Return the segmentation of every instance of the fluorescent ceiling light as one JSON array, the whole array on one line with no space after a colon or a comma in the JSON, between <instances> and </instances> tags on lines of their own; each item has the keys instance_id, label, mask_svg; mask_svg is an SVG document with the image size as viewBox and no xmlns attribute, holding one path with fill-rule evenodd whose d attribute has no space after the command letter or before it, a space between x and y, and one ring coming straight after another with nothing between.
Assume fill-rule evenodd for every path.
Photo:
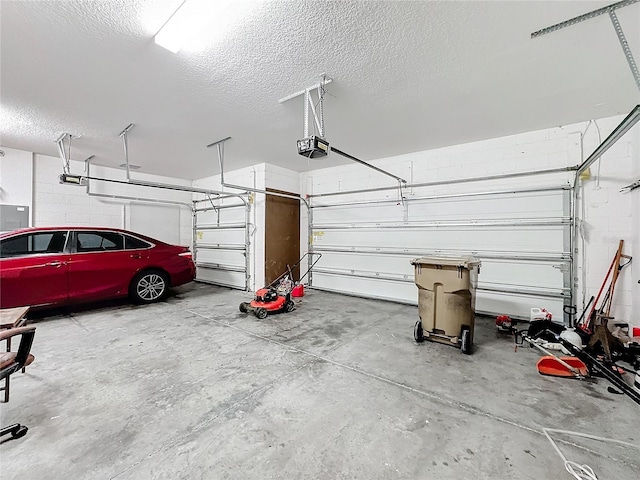
<instances>
[{"instance_id":1,"label":"fluorescent ceiling light","mask_svg":"<svg viewBox=\"0 0 640 480\"><path fill-rule=\"evenodd\" d=\"M176 54L190 39L201 31L207 24L213 20L222 20L226 10L235 1L231 0L184 0L155 36L154 39L155 43Z\"/></svg>"}]
</instances>

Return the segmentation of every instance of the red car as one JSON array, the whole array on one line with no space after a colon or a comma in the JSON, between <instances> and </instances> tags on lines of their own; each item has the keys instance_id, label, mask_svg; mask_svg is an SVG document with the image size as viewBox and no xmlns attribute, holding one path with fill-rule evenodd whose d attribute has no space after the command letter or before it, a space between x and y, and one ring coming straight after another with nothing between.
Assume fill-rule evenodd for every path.
<instances>
[{"instance_id":1,"label":"red car","mask_svg":"<svg viewBox=\"0 0 640 480\"><path fill-rule=\"evenodd\" d=\"M195 267L189 247L170 245L139 234L119 229L86 227L48 227L23 229L0 235L0 309L21 306L45 306L129 296L138 303L149 303L162 299L169 288L191 282L195 276Z\"/></svg>"}]
</instances>

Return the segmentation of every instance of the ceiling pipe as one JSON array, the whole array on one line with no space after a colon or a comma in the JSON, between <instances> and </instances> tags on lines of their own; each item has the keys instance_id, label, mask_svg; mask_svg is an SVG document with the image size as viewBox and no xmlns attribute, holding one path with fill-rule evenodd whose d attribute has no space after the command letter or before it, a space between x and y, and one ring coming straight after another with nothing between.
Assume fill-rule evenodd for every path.
<instances>
[{"instance_id":1,"label":"ceiling pipe","mask_svg":"<svg viewBox=\"0 0 640 480\"><path fill-rule=\"evenodd\" d=\"M90 187L90 181L87 181L86 188L86 192L88 196L116 199L130 200L153 203L172 204L183 206L193 211L193 206L184 202L165 200L151 199L139 197L115 195L116 194L103 194L91 192ZM90 176L90 166L93 155L85 160L85 168L87 175L85 178L89 179L93 179L97 181L109 181L106 179L98 179ZM126 181L121 183L127 183Z\"/></svg>"},{"instance_id":2,"label":"ceiling pipe","mask_svg":"<svg viewBox=\"0 0 640 480\"><path fill-rule=\"evenodd\" d=\"M118 136L122 138L123 140L125 159L125 164L127 180L130 180L130 168L129 164L128 145L128 133L135 125L131 123L121 131Z\"/></svg>"},{"instance_id":3,"label":"ceiling pipe","mask_svg":"<svg viewBox=\"0 0 640 480\"><path fill-rule=\"evenodd\" d=\"M56 145L57 144L59 155L63 163L63 174L70 174L70 159L65 150L64 145L64 141L68 136L69 140L69 153L71 149L71 142L72 136L68 133L64 132L55 141Z\"/></svg>"},{"instance_id":4,"label":"ceiling pipe","mask_svg":"<svg viewBox=\"0 0 640 480\"><path fill-rule=\"evenodd\" d=\"M127 185L132 185L144 187L155 188L192 193L198 193L208 195L216 195L216 200L227 198L239 198L245 205L248 205L248 200L241 193L223 192L207 189L177 185L143 181L139 180L122 180L94 177L89 174L90 161L92 156L85 161L86 165L87 175L82 177L88 180L90 180Z\"/></svg>"}]
</instances>

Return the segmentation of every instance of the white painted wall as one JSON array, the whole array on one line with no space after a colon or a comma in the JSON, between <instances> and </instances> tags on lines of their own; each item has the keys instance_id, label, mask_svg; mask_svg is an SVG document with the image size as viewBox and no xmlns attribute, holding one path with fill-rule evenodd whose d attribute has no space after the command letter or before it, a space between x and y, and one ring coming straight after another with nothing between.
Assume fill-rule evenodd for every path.
<instances>
[{"instance_id":1,"label":"white painted wall","mask_svg":"<svg viewBox=\"0 0 640 480\"><path fill-rule=\"evenodd\" d=\"M427 151L376 160L371 163L406 179L411 183L456 179L577 165L592 152L624 117L599 119L587 129L587 122ZM581 299L597 293L620 239L625 239L625 253L639 255L639 214L638 191L632 194L621 194L619 189L638 178L640 171L639 143L640 127L636 126L603 156L599 176L596 168L592 168L592 178L585 181L581 196L585 205L583 229L586 233L584 246L580 244L578 308L581 312ZM394 180L363 166L353 164L345 166L315 170L301 174L302 193L321 193L394 185ZM616 289L612 313L616 318L640 326L640 287L637 283L640 269L637 260L633 267L624 269ZM486 188L555 185L572 181L572 174L555 175L501 180L481 183ZM357 200L398 197L397 191L360 194L339 198ZM380 211L363 209L361 221L376 221ZM458 184L455 192L477 191L477 184ZM429 191L434 194L453 193L451 186L437 186ZM401 300L407 293L400 289L390 292L390 296ZM349 281L338 287L350 291ZM306 230L302 230L302 245L306 242ZM558 319L562 317L562 312L555 312Z\"/></svg>"},{"instance_id":2,"label":"white painted wall","mask_svg":"<svg viewBox=\"0 0 640 480\"><path fill-rule=\"evenodd\" d=\"M28 206L30 211L30 221L33 225L33 153L2 147L0 149L4 152L4 156L0 156L0 204L9 205L21 205Z\"/></svg>"},{"instance_id":3,"label":"white painted wall","mask_svg":"<svg viewBox=\"0 0 640 480\"><path fill-rule=\"evenodd\" d=\"M273 165L269 164L265 164L265 184L267 188L275 189L295 194L300 194L300 174L297 172Z\"/></svg>"}]
</instances>

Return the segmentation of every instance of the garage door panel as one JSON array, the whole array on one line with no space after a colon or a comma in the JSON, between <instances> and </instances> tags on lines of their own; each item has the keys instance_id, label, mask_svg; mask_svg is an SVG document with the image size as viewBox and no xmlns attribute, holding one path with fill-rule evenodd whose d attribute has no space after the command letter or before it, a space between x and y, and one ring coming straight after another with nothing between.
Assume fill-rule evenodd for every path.
<instances>
[{"instance_id":1,"label":"garage door panel","mask_svg":"<svg viewBox=\"0 0 640 480\"><path fill-rule=\"evenodd\" d=\"M244 273L242 272L225 271L198 267L197 270L197 275L198 281L236 288L242 288L245 283Z\"/></svg>"},{"instance_id":2,"label":"garage door panel","mask_svg":"<svg viewBox=\"0 0 640 480\"><path fill-rule=\"evenodd\" d=\"M490 315L505 314L526 319L530 318L530 312L532 307L545 308L553 314L553 320L561 322L563 319L563 308L564 302L562 298L545 298L493 292L485 292L479 291L476 300L476 312L490 314Z\"/></svg>"},{"instance_id":3,"label":"garage door panel","mask_svg":"<svg viewBox=\"0 0 640 480\"><path fill-rule=\"evenodd\" d=\"M380 228L360 229L350 228L340 229L314 230L314 245L321 247L336 247L402 248L414 251L421 250L432 252L437 250L462 252L491 251L557 253L563 251L566 227L562 225L550 226L504 227L444 227L421 230L417 228L404 228L400 225L394 228Z\"/></svg>"},{"instance_id":4,"label":"garage door panel","mask_svg":"<svg viewBox=\"0 0 640 480\"><path fill-rule=\"evenodd\" d=\"M369 278L362 278L329 274L314 273L313 278L313 286L321 289L339 292L347 292L359 296L400 301L413 304L417 304L417 288L413 282L409 283L398 282Z\"/></svg>"},{"instance_id":5,"label":"garage door panel","mask_svg":"<svg viewBox=\"0 0 640 480\"><path fill-rule=\"evenodd\" d=\"M569 268L567 263L555 263L513 262L488 259L482 260L481 273L479 280L479 285L489 284L496 285L500 284L513 286L514 288L521 287L526 287L556 290L561 291L564 287L564 270Z\"/></svg>"},{"instance_id":6,"label":"garage door panel","mask_svg":"<svg viewBox=\"0 0 640 480\"><path fill-rule=\"evenodd\" d=\"M210 250L200 249L198 252L197 262L200 264L204 263L238 267L239 268L244 268L245 264L245 259L244 252L238 251Z\"/></svg>"},{"instance_id":7,"label":"garage door panel","mask_svg":"<svg viewBox=\"0 0 640 480\"><path fill-rule=\"evenodd\" d=\"M218 245L235 245L244 246L245 242L245 233L244 228L240 228L236 229L197 230L197 244Z\"/></svg>"},{"instance_id":8,"label":"garage door panel","mask_svg":"<svg viewBox=\"0 0 640 480\"><path fill-rule=\"evenodd\" d=\"M224 208L196 211L195 228L195 240L194 249L197 267L196 280L211 283L242 289L248 289L247 259L248 251L247 241L249 226L246 222L246 210L244 204L231 208Z\"/></svg>"}]
</instances>

